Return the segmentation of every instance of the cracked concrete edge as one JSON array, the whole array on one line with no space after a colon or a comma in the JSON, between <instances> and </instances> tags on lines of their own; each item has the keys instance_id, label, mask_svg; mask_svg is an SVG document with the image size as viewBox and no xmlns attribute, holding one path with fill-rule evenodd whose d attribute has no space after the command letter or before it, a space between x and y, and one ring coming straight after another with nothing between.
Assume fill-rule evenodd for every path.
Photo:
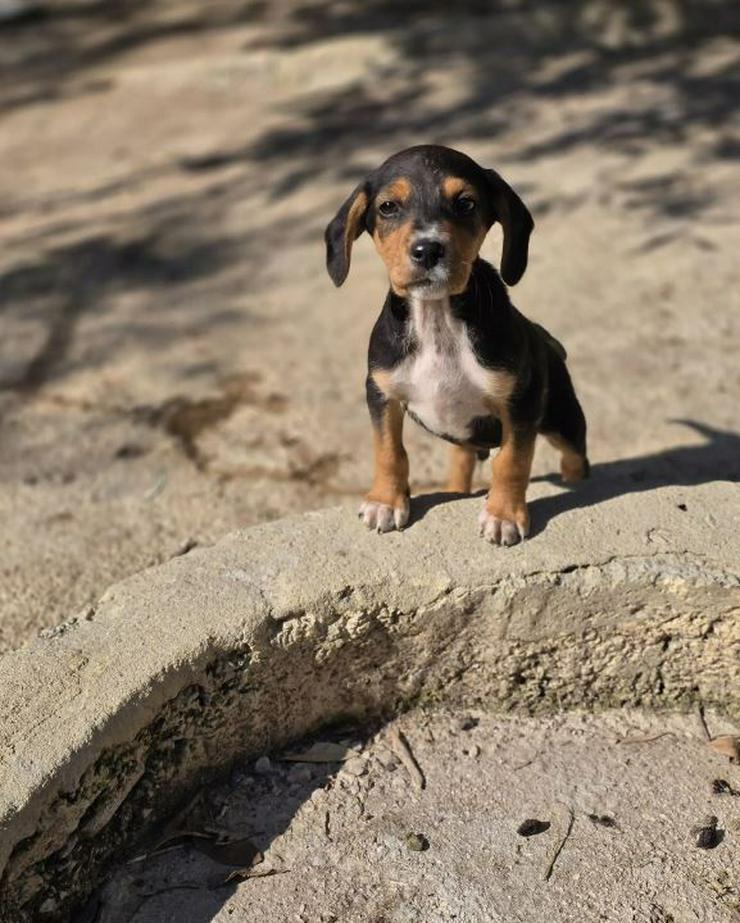
<instances>
[{"instance_id":1,"label":"cracked concrete edge","mask_svg":"<svg viewBox=\"0 0 740 923\"><path fill-rule=\"evenodd\" d=\"M533 711L578 706L633 705L687 707L699 700L740 718L740 485L719 482L688 488L667 487L560 513L531 541L512 549L492 548L474 535L479 499L433 506L405 533L380 536L365 531L346 509L324 510L232 534L215 544L141 573L109 589L94 609L67 622L52 636L0 659L0 919L63 919L76 899L85 894L108 858L204 779L227 770L233 761L275 749L335 718L379 716L434 696L469 698L495 708Z\"/></svg>"}]
</instances>

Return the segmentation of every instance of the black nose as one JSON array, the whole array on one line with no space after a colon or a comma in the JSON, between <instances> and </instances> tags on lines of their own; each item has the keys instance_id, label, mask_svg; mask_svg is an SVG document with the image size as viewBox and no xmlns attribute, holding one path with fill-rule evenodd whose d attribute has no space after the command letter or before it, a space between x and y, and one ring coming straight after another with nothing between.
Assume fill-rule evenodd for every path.
<instances>
[{"instance_id":1,"label":"black nose","mask_svg":"<svg viewBox=\"0 0 740 923\"><path fill-rule=\"evenodd\" d=\"M411 248L410 254L413 261L420 264L427 269L433 268L441 259L445 253L445 249L443 244L436 240L428 239L420 239L415 242Z\"/></svg>"}]
</instances>

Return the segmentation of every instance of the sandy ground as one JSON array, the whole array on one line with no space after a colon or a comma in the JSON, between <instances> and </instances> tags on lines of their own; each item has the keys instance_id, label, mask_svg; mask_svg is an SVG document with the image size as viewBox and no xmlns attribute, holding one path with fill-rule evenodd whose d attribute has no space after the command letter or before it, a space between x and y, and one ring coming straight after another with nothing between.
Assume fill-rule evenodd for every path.
<instances>
[{"instance_id":1,"label":"sandy ground","mask_svg":"<svg viewBox=\"0 0 740 923\"><path fill-rule=\"evenodd\" d=\"M575 923L730 923L739 919L740 770L707 746L697 716L653 716L627 711L530 719L501 718L478 712L416 711L359 741L343 739L358 752L342 765L261 760L233 771L230 784L204 792L169 830L118 869L108 885L87 905L85 920L100 923L228 923L504 923ZM216 835L231 842L232 855L222 851L206 855ZM250 859L256 849L263 855L239 876L229 864ZM708 825L707 817L715 818L701 848L696 828ZM730 728L710 715L712 734ZM183 831L194 835L178 839L172 837Z\"/></svg>"},{"instance_id":2,"label":"sandy ground","mask_svg":"<svg viewBox=\"0 0 740 923\"><path fill-rule=\"evenodd\" d=\"M91 603L111 581L175 554L190 542L209 543L228 529L331 503L355 505L370 479L370 440L363 389L366 342L386 287L369 239L359 240L348 284L335 292L324 270L321 234L327 221L362 173L402 146L427 140L451 144L496 167L519 189L537 220L528 273L512 294L519 307L563 339L590 424L594 476L619 484L740 478L740 301L737 104L740 51L736 5L730 2L611 5L597 2L470 4L363 2L187 3L98 4L72 1L45 4L46 14L0 29L0 219L2 223L0 395L0 649L12 647ZM409 425L413 489L428 490L443 482L446 447ZM543 447L535 462L538 476L553 470L554 457ZM494 231L483 253L497 263L500 240Z\"/></svg>"}]
</instances>

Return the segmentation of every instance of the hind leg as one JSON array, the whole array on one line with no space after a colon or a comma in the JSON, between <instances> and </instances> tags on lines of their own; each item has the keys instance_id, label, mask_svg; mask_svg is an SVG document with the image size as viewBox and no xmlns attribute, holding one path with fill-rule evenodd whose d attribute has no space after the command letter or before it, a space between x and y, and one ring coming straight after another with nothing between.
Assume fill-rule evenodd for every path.
<instances>
[{"instance_id":1,"label":"hind leg","mask_svg":"<svg viewBox=\"0 0 740 923\"><path fill-rule=\"evenodd\" d=\"M450 462L446 490L455 493L471 493L472 479L477 458L477 451L469 446L453 445L450 451Z\"/></svg>"},{"instance_id":2,"label":"hind leg","mask_svg":"<svg viewBox=\"0 0 740 923\"><path fill-rule=\"evenodd\" d=\"M564 483L574 483L588 476L590 467L587 455L586 420L572 384L570 376L564 362L558 356L550 361L548 394L546 411L539 429L552 445L561 452L561 473Z\"/></svg>"},{"instance_id":3,"label":"hind leg","mask_svg":"<svg viewBox=\"0 0 740 923\"><path fill-rule=\"evenodd\" d=\"M589 462L587 456L574 448L572 444L558 433L543 433L552 445L561 452L561 478L566 483L576 483L589 476Z\"/></svg>"}]
</instances>

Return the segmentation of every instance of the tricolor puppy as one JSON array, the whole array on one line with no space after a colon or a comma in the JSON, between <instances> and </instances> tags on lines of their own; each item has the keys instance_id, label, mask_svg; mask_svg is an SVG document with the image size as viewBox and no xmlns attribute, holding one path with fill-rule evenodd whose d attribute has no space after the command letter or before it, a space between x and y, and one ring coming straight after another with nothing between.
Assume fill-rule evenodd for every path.
<instances>
[{"instance_id":1,"label":"tricolor puppy","mask_svg":"<svg viewBox=\"0 0 740 923\"><path fill-rule=\"evenodd\" d=\"M545 435L562 453L561 471L564 481L574 482L588 475L585 420L565 364L566 351L545 329L524 317L510 302L504 283L514 286L525 272L533 220L520 198L495 171L482 168L461 152L432 145L410 148L391 157L354 190L326 229L327 269L336 286L342 285L348 273L353 242L364 230L370 233L389 273L390 290L370 340L367 399L374 432L375 466L374 482L359 511L366 525L381 532L403 528L409 517L409 466L401 435L405 412L430 432L453 444L448 490L469 493L476 457L485 458L493 447L500 447L492 462L492 484L479 520L480 533L491 542L510 546L529 534L529 517L525 499L537 433ZM486 233L496 221L503 227L503 248L500 273L478 255Z\"/></svg>"}]
</instances>

